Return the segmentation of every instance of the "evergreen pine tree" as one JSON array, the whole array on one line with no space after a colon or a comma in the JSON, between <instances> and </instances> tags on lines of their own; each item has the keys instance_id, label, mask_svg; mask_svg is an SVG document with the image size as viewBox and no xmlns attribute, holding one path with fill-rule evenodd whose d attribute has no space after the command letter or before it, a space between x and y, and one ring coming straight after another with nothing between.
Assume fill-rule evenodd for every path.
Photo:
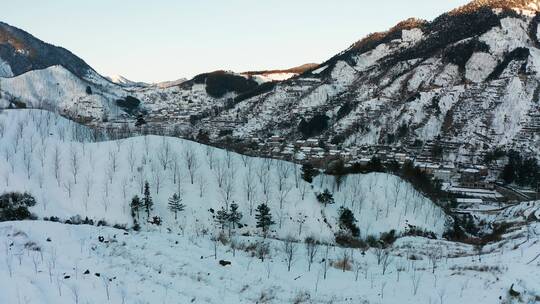
<instances>
[{"instance_id":1,"label":"evergreen pine tree","mask_svg":"<svg viewBox=\"0 0 540 304\"><path fill-rule=\"evenodd\" d=\"M153 202L152 198L150 194L150 190L149 183L147 182L145 182L144 188L144 192L143 205L146 211L148 219L149 217L150 219L150 212L153 208Z\"/></svg>"},{"instance_id":2,"label":"evergreen pine tree","mask_svg":"<svg viewBox=\"0 0 540 304\"><path fill-rule=\"evenodd\" d=\"M255 217L256 217L257 223L256 227L262 229L264 237L266 238L268 230L270 226L275 224L276 223L272 220L272 216L270 212L270 208L267 206L268 205L263 203L258 206L256 210L256 214Z\"/></svg>"},{"instance_id":3,"label":"evergreen pine tree","mask_svg":"<svg viewBox=\"0 0 540 304\"><path fill-rule=\"evenodd\" d=\"M244 215L240 212L238 210L239 207L237 203L233 202L230 207L229 217L229 221L232 225L232 228L235 229L239 224L243 216Z\"/></svg>"},{"instance_id":4,"label":"evergreen pine tree","mask_svg":"<svg viewBox=\"0 0 540 304\"><path fill-rule=\"evenodd\" d=\"M228 223L229 219L229 215L227 211L223 206L217 213L215 219L216 223L219 224L221 230L223 230L225 229L225 225Z\"/></svg>"},{"instance_id":5,"label":"evergreen pine tree","mask_svg":"<svg viewBox=\"0 0 540 304\"><path fill-rule=\"evenodd\" d=\"M185 205L181 203L182 199L177 193L174 193L169 199L168 207L170 211L174 213L175 219L176 221L178 212L182 212L185 208Z\"/></svg>"},{"instance_id":6,"label":"evergreen pine tree","mask_svg":"<svg viewBox=\"0 0 540 304\"><path fill-rule=\"evenodd\" d=\"M139 217L139 212L142 205L142 203L140 199L136 194L132 199L132 200L130 205L131 209L132 216L135 220L135 216L138 221Z\"/></svg>"}]
</instances>

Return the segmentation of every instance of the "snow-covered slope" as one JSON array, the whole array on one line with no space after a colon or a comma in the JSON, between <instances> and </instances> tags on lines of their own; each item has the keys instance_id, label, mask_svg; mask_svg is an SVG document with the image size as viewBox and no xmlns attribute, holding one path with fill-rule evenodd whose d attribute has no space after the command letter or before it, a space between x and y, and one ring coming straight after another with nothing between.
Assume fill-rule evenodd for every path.
<instances>
[{"instance_id":1,"label":"snow-covered slope","mask_svg":"<svg viewBox=\"0 0 540 304\"><path fill-rule=\"evenodd\" d=\"M0 107L6 108L10 106L17 106L12 103L19 103L27 107L57 110L67 116L80 119L90 119L101 118L107 113L119 112L120 111L113 101L122 97L125 93L111 84L107 84L104 80L100 82L99 75L96 74L96 81L92 82L81 79L61 66L53 66L42 70L31 71L16 77L8 78L0 78L0 86L2 93L0 101Z\"/></svg>"},{"instance_id":2,"label":"snow-covered slope","mask_svg":"<svg viewBox=\"0 0 540 304\"><path fill-rule=\"evenodd\" d=\"M109 80L114 83L124 87L147 87L151 85L143 82L137 82L130 80L125 77L121 75L113 75L115 76L105 77Z\"/></svg>"},{"instance_id":3,"label":"snow-covered slope","mask_svg":"<svg viewBox=\"0 0 540 304\"><path fill-rule=\"evenodd\" d=\"M450 304L467 303L489 304L498 303L537 303L540 299L539 244L537 236L527 239L521 230L508 237L508 241L485 247L480 252L472 246L441 241L409 237L398 240L388 252L390 257L377 263L377 250L371 249L366 251L320 246L315 253L313 265L309 271L306 249L300 243L295 247L291 271L287 271L286 254L280 241L265 240L269 250L263 262L253 250L263 240L246 237L235 238L235 252L229 244L212 243L206 235L189 233L180 234L155 231L135 233L110 228L81 225L77 226L48 222L28 221L0 223L0 281L3 287L0 297L0 303L90 303L247 303L382 303L393 304L446 303ZM217 260L231 261L231 266L221 267ZM347 260L345 271L341 266L344 256ZM536 222L533 229L540 229Z\"/></svg>"},{"instance_id":4,"label":"snow-covered slope","mask_svg":"<svg viewBox=\"0 0 540 304\"><path fill-rule=\"evenodd\" d=\"M322 175L317 178L311 186L299 178L299 167L290 163L265 159L245 157L180 139L152 136L105 142L88 142L96 133L49 112L33 110L7 110L0 114L0 123L4 129L0 142L2 157L0 164L1 183L3 191L30 191L40 203L31 210L41 217L55 216L66 219L76 215L87 216L96 220L103 219L111 223L132 224L129 203L133 195L140 195L144 181L150 182L155 203L153 214L164 218L164 226L175 230L179 227L193 231L214 229L213 214L210 209L217 210L235 200L244 214L242 232L257 234L253 208L263 202L268 202L276 223L272 235L283 237L291 235L300 240L311 234L331 242L338 229L337 214L340 206L346 206L353 210L363 237L393 230L404 232L410 224L440 235L450 223L443 211L417 192L408 184L396 177L384 174L375 174L350 176L334 194L336 204L325 207L316 200L315 194L327 189L335 189L333 178ZM181 192L187 208L180 216L178 223L167 209L168 198L175 192ZM190 174L187 155L193 155L195 163Z\"/></svg>"},{"instance_id":5,"label":"snow-covered slope","mask_svg":"<svg viewBox=\"0 0 540 304\"><path fill-rule=\"evenodd\" d=\"M220 113L214 121L232 120L236 117L246 118L236 121L234 136L248 140L252 137L264 137L270 134L283 136L292 141L302 136L297 127L302 120L308 120L316 114L326 115L329 119L328 128L321 133L322 138L347 147L384 144L415 149L419 142L438 141L446 148L445 155L462 157L496 149L524 149L539 154L540 139L539 100L540 45L538 34L540 15L536 15L535 1L477 1L472 5L443 15L430 22L413 19L403 22L386 32L372 34L329 60L297 77L280 83L253 97L239 100L232 109ZM210 129L217 126L204 121L199 127ZM532 10L523 10L530 3ZM408 132L397 132L400 127Z\"/></svg>"}]
</instances>

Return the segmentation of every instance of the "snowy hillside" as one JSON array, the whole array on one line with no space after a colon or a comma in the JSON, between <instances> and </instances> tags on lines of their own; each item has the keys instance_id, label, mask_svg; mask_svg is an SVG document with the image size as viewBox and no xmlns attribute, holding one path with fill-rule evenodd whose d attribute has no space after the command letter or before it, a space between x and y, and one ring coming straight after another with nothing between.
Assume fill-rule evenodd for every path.
<instances>
[{"instance_id":1,"label":"snowy hillside","mask_svg":"<svg viewBox=\"0 0 540 304\"><path fill-rule=\"evenodd\" d=\"M337 210L343 205L353 210L363 237L393 230L404 232L409 224L441 235L449 223L444 212L397 177L384 174L349 176L338 191L333 178L322 175L316 178L312 186L301 180L298 166L286 162L246 157L179 139L153 136L133 138L111 142L89 142L96 135L91 131L49 112L33 110L7 110L0 114L0 122L4 134L0 140L2 159L0 166L3 191L30 191L40 203L31 210L41 217L56 216L65 219L77 215L119 224L132 224L129 203L134 195L140 195L145 181L150 183L155 203L154 214L164 218L164 226L175 230L179 227L192 231L211 229L215 226L210 209L217 210L235 201L244 215L242 232L257 234L253 209L259 204L268 202L276 223L272 234L281 237L291 235L300 240L312 234L331 242L337 229ZM181 193L186 209L179 217L178 223L167 209L168 198L174 193ZM334 190L336 204L325 207L314 196L325 189Z\"/></svg>"},{"instance_id":2,"label":"snowy hillside","mask_svg":"<svg viewBox=\"0 0 540 304\"><path fill-rule=\"evenodd\" d=\"M539 245L537 237L527 238L519 231L509 236L506 242L485 247L480 251L469 245L419 238L406 238L398 240L391 249L385 251L349 249L335 247L317 246L313 256L313 265L309 265L309 251L300 243L293 247L291 268L288 272L288 255L282 242L269 240L265 243L253 238L241 237L235 240L234 251L231 244L214 243L207 237L191 233L179 234L155 231L134 233L103 227L82 225L78 226L36 221L0 223L0 273L4 292L0 293L0 303L247 303L386 303L390 304L445 303L453 304L462 303L537 303L540 299ZM269 249L262 260L254 248L266 244ZM231 266L221 267L217 260L231 261ZM534 229L540 228L536 222Z\"/></svg>"},{"instance_id":3,"label":"snowy hillside","mask_svg":"<svg viewBox=\"0 0 540 304\"><path fill-rule=\"evenodd\" d=\"M22 103L24 107L57 110L67 116L80 119L90 119L101 118L108 113L116 113L120 112L114 101L126 94L111 84L107 84L105 80L101 80L99 74L94 76L95 82L86 81L79 78L61 66L53 66L42 70L31 71L16 77L8 78L0 78L0 86L1 92L0 107L5 108L13 106L13 103Z\"/></svg>"},{"instance_id":4,"label":"snowy hillside","mask_svg":"<svg viewBox=\"0 0 540 304\"><path fill-rule=\"evenodd\" d=\"M55 216L65 219L78 215L115 224L132 224L129 202L134 194L141 195L142 184L148 180L155 205L151 215L160 215L163 220L162 227L144 223L141 232L120 230L102 226L74 225L40 221L0 222L0 271L6 291L0 294L0 303L277 303L464 303L533 303L540 299L540 268L538 233L538 202L524 203L484 217L485 226L513 223L500 240L481 247L421 237L403 237L386 248L353 249L334 247L334 233L338 231L337 212L341 204L352 209L362 238L395 229L403 233L409 224L433 232L439 237L451 222L440 209L398 178L384 174L350 176L338 187L331 176L319 175L310 186L299 177L298 166L274 160L247 157L175 138L151 136L103 142L104 135L49 112L36 110L4 110L0 115L0 184L3 191L29 191L39 202L30 210L41 218ZM219 228L211 213L234 201L238 203L244 227L234 231L231 238L216 238ZM268 239L263 239L250 211L251 207L267 201L275 221ZM166 202L173 192L180 193L186 207L175 220ZM333 191L336 204L324 207L314 196L325 189ZM287 242L288 237L301 241L309 236L326 243L310 248L304 243ZM221 266L218 261L231 262L230 266Z\"/></svg>"},{"instance_id":5,"label":"snowy hillside","mask_svg":"<svg viewBox=\"0 0 540 304\"><path fill-rule=\"evenodd\" d=\"M540 126L538 115L540 110L538 82L540 73L540 48L535 1L514 1L517 9L532 4L527 11L514 9L511 1L475 1L473 5L443 15L430 22L416 19L406 20L388 31L370 35L329 60L297 77L280 83L251 98L238 100L233 108L219 114L215 121L234 120L237 116L246 119L236 121L233 136L247 140L252 137L266 138L268 134L282 136L291 141L307 136L300 133L298 127L303 120L307 121L316 115L325 115L328 119L327 127L317 134L324 140L352 148L364 145L384 145L417 149L430 140L444 146L446 159L465 161L467 155L497 149L524 149L539 154ZM198 127L210 129L219 125L205 122Z\"/></svg>"}]
</instances>

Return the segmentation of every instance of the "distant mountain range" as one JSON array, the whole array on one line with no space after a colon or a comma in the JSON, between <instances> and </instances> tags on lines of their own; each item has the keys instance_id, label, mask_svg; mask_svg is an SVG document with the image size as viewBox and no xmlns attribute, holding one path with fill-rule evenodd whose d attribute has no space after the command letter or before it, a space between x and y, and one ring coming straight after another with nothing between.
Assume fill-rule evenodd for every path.
<instances>
[{"instance_id":1,"label":"distant mountain range","mask_svg":"<svg viewBox=\"0 0 540 304\"><path fill-rule=\"evenodd\" d=\"M81 59L64 49L47 44L25 32L4 23L0 23L0 77L1 106L57 106L64 115L97 122L106 118L132 119L136 113L146 113L154 123L179 124L184 135L191 136L204 132L214 141L230 141L247 142L249 138L277 135L290 141L312 137L346 148L367 145L383 145L411 149L430 154L435 147L444 147L444 157L458 160L498 149L519 149L540 155L540 41L538 33L540 1L516 1L478 0L444 14L432 21L408 19L387 31L371 34L321 64L311 64L285 70L236 73L223 71L201 74L190 80L153 85L133 82L122 77L106 79L98 74ZM139 100L138 111L125 108L125 104L117 102L131 95Z\"/></svg>"}]
</instances>

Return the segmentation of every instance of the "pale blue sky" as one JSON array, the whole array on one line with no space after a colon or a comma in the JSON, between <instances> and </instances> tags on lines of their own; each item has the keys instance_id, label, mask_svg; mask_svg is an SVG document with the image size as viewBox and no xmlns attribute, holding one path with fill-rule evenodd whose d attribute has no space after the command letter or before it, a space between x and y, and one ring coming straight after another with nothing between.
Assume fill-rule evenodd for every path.
<instances>
[{"instance_id":1,"label":"pale blue sky","mask_svg":"<svg viewBox=\"0 0 540 304\"><path fill-rule=\"evenodd\" d=\"M220 69L239 71L282 68L290 67L310 62L322 62L371 32L386 30L400 21L413 16L430 20L444 12L468 2L468 0L380 0L376 1L352 0L200 0L194 1L174 0L25 0L21 1L3 1L0 11L0 20L23 29L43 40L67 48L82 58L99 72L105 75L120 74L132 80L154 82L193 76L200 73Z\"/></svg>"}]
</instances>

